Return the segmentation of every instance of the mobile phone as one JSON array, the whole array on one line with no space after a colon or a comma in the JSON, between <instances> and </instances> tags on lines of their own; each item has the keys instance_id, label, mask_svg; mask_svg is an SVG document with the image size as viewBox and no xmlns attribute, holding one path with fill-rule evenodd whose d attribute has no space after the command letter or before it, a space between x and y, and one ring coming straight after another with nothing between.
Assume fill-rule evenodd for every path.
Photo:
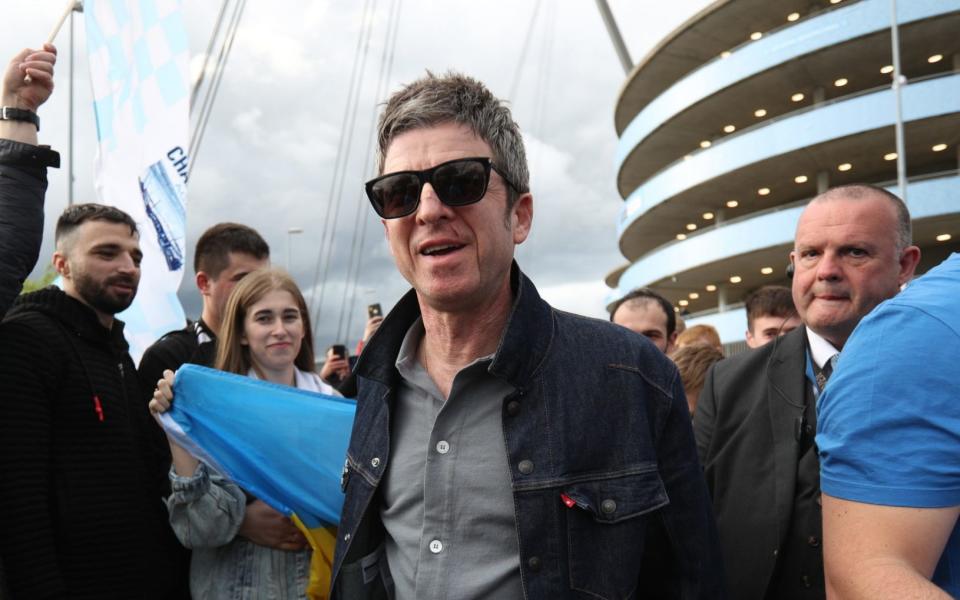
<instances>
[{"instance_id":1,"label":"mobile phone","mask_svg":"<svg viewBox=\"0 0 960 600\"><path fill-rule=\"evenodd\" d=\"M346 346L342 344L335 344L331 346L332 355L337 358L347 358L346 350Z\"/></svg>"},{"instance_id":2,"label":"mobile phone","mask_svg":"<svg viewBox=\"0 0 960 600\"><path fill-rule=\"evenodd\" d=\"M368 313L368 319L371 318L378 317L382 316L382 311L380 303L374 303L369 305L368 305L367 309Z\"/></svg>"}]
</instances>

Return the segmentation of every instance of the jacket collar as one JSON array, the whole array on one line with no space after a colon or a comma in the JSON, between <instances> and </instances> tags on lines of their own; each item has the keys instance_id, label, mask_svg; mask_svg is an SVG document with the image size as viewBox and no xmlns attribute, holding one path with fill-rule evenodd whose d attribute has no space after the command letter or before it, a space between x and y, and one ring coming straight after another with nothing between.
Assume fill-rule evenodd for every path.
<instances>
[{"instance_id":1,"label":"jacket collar","mask_svg":"<svg viewBox=\"0 0 960 600\"><path fill-rule=\"evenodd\" d=\"M59 323L69 332L81 338L97 343L110 345L122 352L127 352L128 344L124 336L124 323L115 318L110 329L104 327L93 309L54 286L49 286L37 291L21 295L7 315L8 318L21 313L32 312L44 313Z\"/></svg>"},{"instance_id":2,"label":"jacket collar","mask_svg":"<svg viewBox=\"0 0 960 600\"><path fill-rule=\"evenodd\" d=\"M554 335L553 309L541 299L534 285L520 270L515 260L510 275L514 297L509 316L489 371L493 375L506 381L516 388L524 389L539 369L548 354ZM403 339L410 327L420 315L420 308L415 290L409 290L390 312L362 352L356 367L358 375L390 385L397 376L395 364Z\"/></svg>"}]
</instances>

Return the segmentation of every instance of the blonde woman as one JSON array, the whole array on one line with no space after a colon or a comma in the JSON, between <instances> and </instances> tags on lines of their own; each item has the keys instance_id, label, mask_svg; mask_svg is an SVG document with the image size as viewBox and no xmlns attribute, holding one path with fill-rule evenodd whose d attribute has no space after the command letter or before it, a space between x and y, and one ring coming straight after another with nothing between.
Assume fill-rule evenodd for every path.
<instances>
[{"instance_id":1,"label":"blonde woman","mask_svg":"<svg viewBox=\"0 0 960 600\"><path fill-rule=\"evenodd\" d=\"M167 502L172 526L181 543L192 549L190 581L191 593L195 599L305 598L310 571L311 553L302 535L292 524L285 551L258 545L238 535L246 504L253 499L238 487L198 460L168 437L173 459L171 478L173 492ZM216 368L270 382L326 394L338 394L314 372L314 357L311 328L304 298L293 280L284 272L274 268L252 272L238 283L228 299L218 340ZM173 374L167 370L149 406L154 413L166 412L173 400L172 388Z\"/></svg>"}]
</instances>

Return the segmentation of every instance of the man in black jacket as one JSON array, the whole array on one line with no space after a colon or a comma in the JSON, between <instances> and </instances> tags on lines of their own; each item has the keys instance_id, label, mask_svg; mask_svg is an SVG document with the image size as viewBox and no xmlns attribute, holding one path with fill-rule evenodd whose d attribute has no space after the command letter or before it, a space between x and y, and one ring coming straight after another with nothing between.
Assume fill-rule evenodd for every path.
<instances>
[{"instance_id":1,"label":"man in black jacket","mask_svg":"<svg viewBox=\"0 0 960 600\"><path fill-rule=\"evenodd\" d=\"M56 49L48 44L38 51L26 49L14 56L4 72L0 94L0 318L5 313L20 292L24 280L35 266L41 246L44 214L44 196L47 185L46 167L59 167L59 154L46 147L37 146L39 123L35 110L49 98L53 88L53 69L56 58ZM24 81L28 73L31 81Z\"/></svg>"},{"instance_id":2,"label":"man in black jacket","mask_svg":"<svg viewBox=\"0 0 960 600\"><path fill-rule=\"evenodd\" d=\"M814 436L816 432L816 399L832 371L832 363L858 322L880 302L895 295L912 276L921 252L911 243L910 216L904 203L888 191L868 185L849 185L831 189L812 200L800 216L790 260L795 269L791 293L804 326L749 352L718 362L710 373L698 401L694 421L698 449L713 502L726 569L729 597L740 600L823 599L825 595L821 541L820 474Z\"/></svg>"},{"instance_id":3,"label":"man in black jacket","mask_svg":"<svg viewBox=\"0 0 960 600\"><path fill-rule=\"evenodd\" d=\"M73 598L168 598L184 578L171 563L174 541L162 502L168 469L161 431L149 417L123 333L123 324L113 316L130 305L138 289L141 254L136 226L130 216L115 208L94 204L69 207L58 220L53 264L63 281L63 291L52 287L20 296L0 326L0 444L0 546L12 599Z\"/></svg>"}]
</instances>

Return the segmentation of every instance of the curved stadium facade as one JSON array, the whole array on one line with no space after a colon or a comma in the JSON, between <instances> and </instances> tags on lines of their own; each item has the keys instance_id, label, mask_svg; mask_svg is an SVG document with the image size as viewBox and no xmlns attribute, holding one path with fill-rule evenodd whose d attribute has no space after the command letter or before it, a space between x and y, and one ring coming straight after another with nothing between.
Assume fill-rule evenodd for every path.
<instances>
[{"instance_id":1,"label":"curved stadium facade","mask_svg":"<svg viewBox=\"0 0 960 600\"><path fill-rule=\"evenodd\" d=\"M797 219L805 203L820 191L836 185L858 182L878 183L897 193L896 104L892 81L891 0L722 0L715 2L668 36L633 69L622 89L614 114L618 136L617 185L624 202L617 224L620 251L628 262L607 275L611 302L637 286L654 288L678 307L690 324L704 323L716 326L725 344L742 341L746 325L742 297L762 284L790 285L785 272ZM907 203L913 217L914 241L923 252L920 274L960 247L960 0L900 0L897 9L902 74L908 82L900 88L904 129Z\"/></svg>"}]
</instances>

